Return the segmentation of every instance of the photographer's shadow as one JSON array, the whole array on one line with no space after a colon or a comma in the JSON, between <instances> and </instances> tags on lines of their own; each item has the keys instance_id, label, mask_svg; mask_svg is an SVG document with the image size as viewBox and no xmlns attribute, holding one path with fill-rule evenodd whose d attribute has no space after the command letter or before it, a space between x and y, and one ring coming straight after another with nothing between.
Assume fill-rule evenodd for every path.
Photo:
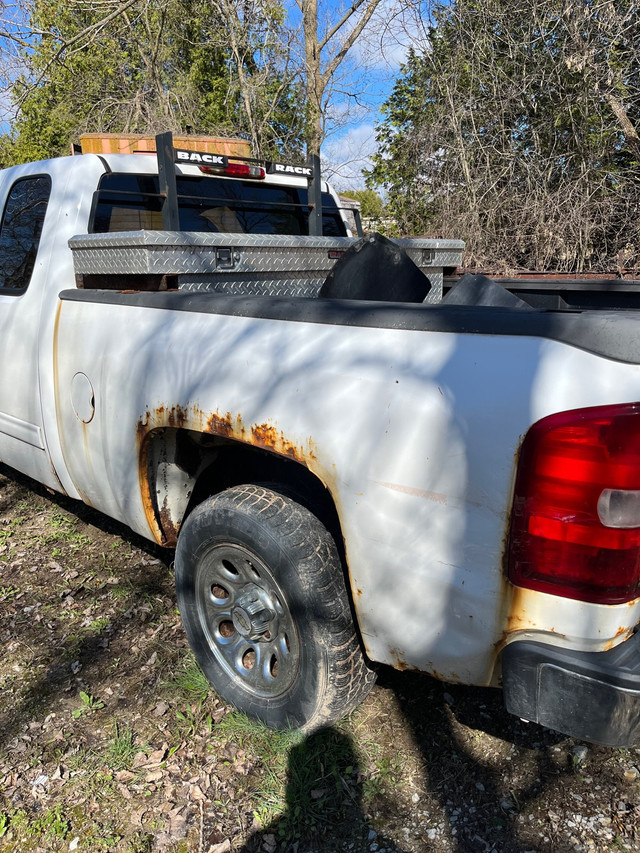
<instances>
[{"instance_id":1,"label":"photographer's shadow","mask_svg":"<svg viewBox=\"0 0 640 853\"><path fill-rule=\"evenodd\" d=\"M276 853L334 853L345 842L355 845L354 850L376 850L388 853L404 853L393 841L377 833L363 807L363 788L365 778L351 740L344 732L332 727L306 737L291 750L289 757L286 793L286 807L282 815L266 827L254 833L243 846L242 853Z\"/></svg>"}]
</instances>

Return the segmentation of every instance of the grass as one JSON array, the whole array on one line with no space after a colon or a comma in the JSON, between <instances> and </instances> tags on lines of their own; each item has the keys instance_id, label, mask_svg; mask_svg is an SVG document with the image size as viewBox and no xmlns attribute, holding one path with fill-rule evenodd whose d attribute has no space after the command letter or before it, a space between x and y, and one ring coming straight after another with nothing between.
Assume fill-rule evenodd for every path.
<instances>
[{"instance_id":1,"label":"grass","mask_svg":"<svg viewBox=\"0 0 640 853\"><path fill-rule=\"evenodd\" d=\"M370 760L370 770L363 782L363 797L368 801L387 795L389 791L398 785L402 777L403 756L399 755L381 755Z\"/></svg>"},{"instance_id":2,"label":"grass","mask_svg":"<svg viewBox=\"0 0 640 853\"><path fill-rule=\"evenodd\" d=\"M327 827L338 825L349 813L351 822L358 822L364 812L362 787L359 783L360 764L354 743L346 729L335 727L303 739L291 748L288 755L285 797L286 810L279 823L278 831L281 836L288 839L309 833L313 834Z\"/></svg>"},{"instance_id":3,"label":"grass","mask_svg":"<svg viewBox=\"0 0 640 853\"><path fill-rule=\"evenodd\" d=\"M129 768L138 749L135 742L135 734L129 726L120 726L115 722L112 736L107 749L107 759L110 768L120 770Z\"/></svg>"},{"instance_id":4,"label":"grass","mask_svg":"<svg viewBox=\"0 0 640 853\"><path fill-rule=\"evenodd\" d=\"M47 842L62 842L69 835L70 823L64 813L64 808L62 804L58 804L37 815L32 815L24 809L17 809L10 812L0 812L0 838L6 838L10 840L16 833L26 838L32 838Z\"/></svg>"},{"instance_id":5,"label":"grass","mask_svg":"<svg viewBox=\"0 0 640 853\"><path fill-rule=\"evenodd\" d=\"M181 738L190 738L199 734L210 735L213 728L213 719L211 715L201 713L201 708L199 711L191 708L186 708L183 710L176 710L175 715Z\"/></svg>"},{"instance_id":6,"label":"grass","mask_svg":"<svg viewBox=\"0 0 640 853\"><path fill-rule=\"evenodd\" d=\"M252 792L252 800L254 816L263 827L283 815L287 805L285 791L288 760L291 749L301 740L299 733L275 731L237 711L231 711L215 727L212 749L223 748L225 744L232 743L243 749L259 767L259 784Z\"/></svg>"},{"instance_id":7,"label":"grass","mask_svg":"<svg viewBox=\"0 0 640 853\"><path fill-rule=\"evenodd\" d=\"M83 769L91 765L92 760L92 756L83 746L76 746L76 747L64 754L64 759L65 765L72 770Z\"/></svg>"},{"instance_id":8,"label":"grass","mask_svg":"<svg viewBox=\"0 0 640 853\"><path fill-rule=\"evenodd\" d=\"M0 586L0 602L8 602L19 593L19 589L10 585L8 586Z\"/></svg>"},{"instance_id":9,"label":"grass","mask_svg":"<svg viewBox=\"0 0 640 853\"><path fill-rule=\"evenodd\" d=\"M164 684L165 689L182 701L179 708L175 709L174 713L177 726L177 739L192 738L197 735L209 737L213 729L213 719L206 706L207 700L213 695L213 689L198 665L193 654L189 651L183 657L177 667L172 679Z\"/></svg>"},{"instance_id":10,"label":"grass","mask_svg":"<svg viewBox=\"0 0 640 853\"><path fill-rule=\"evenodd\" d=\"M26 517L21 516L12 519L8 522L3 520L2 524L0 527L0 546L6 545L14 532L21 527L22 524L26 521Z\"/></svg>"},{"instance_id":11,"label":"grass","mask_svg":"<svg viewBox=\"0 0 640 853\"><path fill-rule=\"evenodd\" d=\"M339 826L345 819L352 829L359 823L363 825L367 804L362 768L367 755L354 742L348 722L308 736L295 732L274 731L236 711L231 711L214 729L215 741L237 743L259 766L259 783L251 792L255 816L263 828L267 826L284 841L318 835L326 829Z\"/></svg>"},{"instance_id":12,"label":"grass","mask_svg":"<svg viewBox=\"0 0 640 853\"><path fill-rule=\"evenodd\" d=\"M250 798L254 815L262 827L272 826L283 841L305 836L312 837L327 827L339 824L347 813L351 822L361 820L371 803L396 789L402 776L402 757L385 755L377 744L366 742L356 734L357 725L348 721L324 731L307 736L291 731L275 731L237 711L231 711L213 725L208 702L215 693L190 652L186 652L166 688L189 704L175 711L178 739L206 738L211 752L220 756L226 750L237 757L222 762L236 772L244 762L251 767L251 778L245 779L246 795Z\"/></svg>"},{"instance_id":13,"label":"grass","mask_svg":"<svg viewBox=\"0 0 640 853\"><path fill-rule=\"evenodd\" d=\"M55 542L63 542L70 547L73 552L92 544L92 540L89 536L81 534L77 531L78 518L69 515L59 509L54 509L50 514L48 525L48 532L43 540L48 544Z\"/></svg>"},{"instance_id":14,"label":"grass","mask_svg":"<svg viewBox=\"0 0 640 853\"><path fill-rule=\"evenodd\" d=\"M63 806L60 804L45 812L43 816L37 819L34 823L34 828L42 834L46 839L53 840L64 840L68 834L70 826L69 822L63 814Z\"/></svg>"},{"instance_id":15,"label":"grass","mask_svg":"<svg viewBox=\"0 0 640 853\"><path fill-rule=\"evenodd\" d=\"M205 701L212 691L211 685L199 667L192 653L188 652L184 657L179 665L173 678L166 686L173 690L178 692L190 701L197 701L201 703Z\"/></svg>"},{"instance_id":16,"label":"grass","mask_svg":"<svg viewBox=\"0 0 640 853\"><path fill-rule=\"evenodd\" d=\"M142 832L139 832L132 838L129 841L126 848L126 853L150 853L153 849L153 836L147 834Z\"/></svg>"}]
</instances>

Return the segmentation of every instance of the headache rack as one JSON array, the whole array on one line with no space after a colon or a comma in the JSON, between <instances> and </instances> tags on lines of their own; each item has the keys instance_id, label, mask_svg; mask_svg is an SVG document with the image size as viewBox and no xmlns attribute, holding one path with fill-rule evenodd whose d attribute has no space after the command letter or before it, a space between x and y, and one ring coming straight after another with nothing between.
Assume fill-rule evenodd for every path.
<instances>
[{"instance_id":1,"label":"headache rack","mask_svg":"<svg viewBox=\"0 0 640 853\"><path fill-rule=\"evenodd\" d=\"M204 173L256 180L264 179L267 174L279 174L305 178L308 183L308 203L310 208L309 223L309 236L321 236L323 232L322 227L322 201L320 161L318 156L311 156L309 165L297 165L258 159L244 155L240 156L176 148L172 132L168 132L156 135L156 148L161 195L163 196L163 229L168 230L179 230L178 196L176 187L175 164L196 165ZM354 211L357 235L362 236L362 228L358 211Z\"/></svg>"}]
</instances>

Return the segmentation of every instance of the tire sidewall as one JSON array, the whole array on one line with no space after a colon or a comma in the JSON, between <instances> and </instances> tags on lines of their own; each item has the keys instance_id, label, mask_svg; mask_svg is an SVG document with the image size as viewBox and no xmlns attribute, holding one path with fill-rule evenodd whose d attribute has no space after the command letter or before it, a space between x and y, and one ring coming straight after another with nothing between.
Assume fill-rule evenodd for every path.
<instances>
[{"instance_id":1,"label":"tire sidewall","mask_svg":"<svg viewBox=\"0 0 640 853\"><path fill-rule=\"evenodd\" d=\"M202 670L222 698L251 716L257 717L269 725L278 728L304 728L317 714L328 676L327 635L322 629L329 615L322 613L321 595L314 595L314 585L318 580L309 573L309 561L314 559L314 549L308 535L297 543L289 541L284 548L279 532L256 514L235 504L223 494L201 504L189 517L181 531L176 552L176 585L179 608L190 645ZM233 679L220 663L207 638L197 604L197 592L203 560L212 548L223 544L235 544L247 549L267 565L277 581L293 619L298 638L299 654L298 668L293 684L279 696L266 698L258 697L245 688L240 677ZM315 518L300 507L311 528L319 524Z\"/></svg>"}]
</instances>

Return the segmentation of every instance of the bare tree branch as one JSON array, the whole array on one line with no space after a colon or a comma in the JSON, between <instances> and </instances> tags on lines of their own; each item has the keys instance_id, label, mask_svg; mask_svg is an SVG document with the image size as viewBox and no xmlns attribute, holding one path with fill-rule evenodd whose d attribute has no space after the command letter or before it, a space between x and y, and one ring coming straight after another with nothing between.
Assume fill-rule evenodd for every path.
<instances>
[{"instance_id":1,"label":"bare tree branch","mask_svg":"<svg viewBox=\"0 0 640 853\"><path fill-rule=\"evenodd\" d=\"M323 81L325 85L328 80L335 72L353 46L360 35L373 15L381 0L370 0L369 4L360 20L355 26L344 41L340 49L327 66L323 74Z\"/></svg>"},{"instance_id":2,"label":"bare tree branch","mask_svg":"<svg viewBox=\"0 0 640 853\"><path fill-rule=\"evenodd\" d=\"M362 5L368 1L366 0L355 0L350 9L344 13L334 26L330 28L323 39L319 43L320 50L323 50L340 29L349 21Z\"/></svg>"}]
</instances>

